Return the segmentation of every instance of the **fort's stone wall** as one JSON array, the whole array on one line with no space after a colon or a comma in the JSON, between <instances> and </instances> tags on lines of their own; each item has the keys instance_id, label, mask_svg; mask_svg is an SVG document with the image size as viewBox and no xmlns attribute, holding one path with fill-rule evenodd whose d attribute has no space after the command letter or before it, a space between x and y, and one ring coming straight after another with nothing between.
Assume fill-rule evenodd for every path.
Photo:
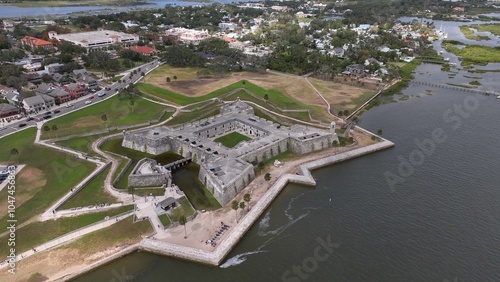
<instances>
[{"instance_id":1,"label":"fort's stone wall","mask_svg":"<svg viewBox=\"0 0 500 282\"><path fill-rule=\"evenodd\" d=\"M247 162L256 164L262 161L264 161L288 150L288 138L286 139L279 140L260 148L257 150L244 154L241 158Z\"/></svg>"},{"instance_id":2,"label":"fort's stone wall","mask_svg":"<svg viewBox=\"0 0 500 282\"><path fill-rule=\"evenodd\" d=\"M223 206L230 202L233 198L245 188L255 177L255 173L252 165L251 165L239 160L236 160L246 165L246 168L229 183L222 183L217 179L211 175L209 171L207 166L203 164L200 167L199 178L206 187Z\"/></svg>"},{"instance_id":3,"label":"fort's stone wall","mask_svg":"<svg viewBox=\"0 0 500 282\"><path fill-rule=\"evenodd\" d=\"M289 149L293 152L299 154L304 154L319 150L325 149L332 146L333 140L337 140L337 136L331 135L323 135L319 136L310 138L304 140L300 140L293 138L289 138Z\"/></svg>"},{"instance_id":4,"label":"fort's stone wall","mask_svg":"<svg viewBox=\"0 0 500 282\"><path fill-rule=\"evenodd\" d=\"M146 158L139 161L128 176L128 186L137 187L157 186L161 186L168 183L169 178L172 176L165 173L159 172L153 172L146 174L141 174L139 171L142 165L149 163L153 165L157 165L157 162L152 159Z\"/></svg>"}]
</instances>

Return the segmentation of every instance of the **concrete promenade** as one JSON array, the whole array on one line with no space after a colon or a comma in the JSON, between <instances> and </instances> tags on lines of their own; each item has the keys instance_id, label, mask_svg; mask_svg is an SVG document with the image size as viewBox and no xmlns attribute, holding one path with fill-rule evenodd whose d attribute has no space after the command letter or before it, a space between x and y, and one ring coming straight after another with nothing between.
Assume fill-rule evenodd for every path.
<instances>
[{"instance_id":1,"label":"concrete promenade","mask_svg":"<svg viewBox=\"0 0 500 282\"><path fill-rule=\"evenodd\" d=\"M221 242L213 252L206 251L156 240L147 238L142 240L139 245L139 249L151 252L197 262L210 265L218 266L243 236L262 214L265 210L288 183L295 183L312 186L317 185L311 173L312 170L344 161L388 148L393 147L394 143L384 139L382 141L375 144L345 152L300 165L299 169L302 175L292 174L285 174L280 177L276 181L265 194L240 221L225 240Z\"/></svg>"}]
</instances>

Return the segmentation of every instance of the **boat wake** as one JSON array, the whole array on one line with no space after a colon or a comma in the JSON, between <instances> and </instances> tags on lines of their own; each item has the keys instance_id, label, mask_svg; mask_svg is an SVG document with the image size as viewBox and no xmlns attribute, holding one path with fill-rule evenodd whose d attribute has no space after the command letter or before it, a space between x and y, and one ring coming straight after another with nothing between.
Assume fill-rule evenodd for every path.
<instances>
[{"instance_id":1,"label":"boat wake","mask_svg":"<svg viewBox=\"0 0 500 282\"><path fill-rule=\"evenodd\" d=\"M314 208L307 208L305 213L301 214L298 218L294 218L287 212L291 209L291 205L294 200L303 195L301 194L291 200L287 208L284 212L289 220L286 224L274 230L269 231L265 232L266 229L269 228L269 223L271 210L268 211L264 217L259 223L259 230L258 235L263 236L274 235L269 238L261 245L255 251L242 253L234 256L226 261L226 262L219 267L226 268L238 265L246 261L247 256L259 253L267 252L261 249L265 248L273 240L277 238L287 229L298 221L306 217Z\"/></svg>"},{"instance_id":2,"label":"boat wake","mask_svg":"<svg viewBox=\"0 0 500 282\"><path fill-rule=\"evenodd\" d=\"M253 254L262 253L266 251L254 251L252 252L247 252L240 254L237 255L229 259L223 264L219 267L222 268L227 268L229 267L238 265L246 261L247 258L246 257Z\"/></svg>"}]
</instances>

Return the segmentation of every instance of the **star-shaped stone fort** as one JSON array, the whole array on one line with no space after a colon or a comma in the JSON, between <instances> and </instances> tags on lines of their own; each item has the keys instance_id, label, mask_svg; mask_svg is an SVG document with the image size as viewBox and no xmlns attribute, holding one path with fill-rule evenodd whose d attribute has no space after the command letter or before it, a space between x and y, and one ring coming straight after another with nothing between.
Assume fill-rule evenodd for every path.
<instances>
[{"instance_id":1,"label":"star-shaped stone fort","mask_svg":"<svg viewBox=\"0 0 500 282\"><path fill-rule=\"evenodd\" d=\"M255 178L254 166L260 162L267 160L283 152L291 151L297 154L304 154L324 149L332 146L333 141L338 140L334 121L330 125L330 129L326 130L304 125L295 125L287 127L259 117L254 114L253 108L238 99L222 106L219 114L213 117L189 123L179 127L172 127L162 126L125 133L122 146L155 155L170 151L178 154L200 165L199 179L221 204L225 205L229 202ZM171 166L160 166L147 160L143 160L136 165L131 175L137 174L139 181L135 178L136 184L143 181L146 186L158 181L165 181L166 185L171 178L169 170ZM232 148L225 147L215 139L234 132L247 136L249 140L240 142ZM146 164L152 169L145 169L151 173L140 174Z\"/></svg>"}]
</instances>

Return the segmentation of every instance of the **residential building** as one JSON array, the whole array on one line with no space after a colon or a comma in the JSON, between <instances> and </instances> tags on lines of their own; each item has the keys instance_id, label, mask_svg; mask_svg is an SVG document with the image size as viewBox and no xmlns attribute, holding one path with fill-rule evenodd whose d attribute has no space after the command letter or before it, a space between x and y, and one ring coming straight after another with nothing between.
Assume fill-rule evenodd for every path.
<instances>
[{"instance_id":1,"label":"residential building","mask_svg":"<svg viewBox=\"0 0 500 282\"><path fill-rule=\"evenodd\" d=\"M72 97L70 93L60 88L58 88L48 94L50 96L54 98L56 103L59 104L60 104L71 101L72 99Z\"/></svg>"},{"instance_id":2,"label":"residential building","mask_svg":"<svg viewBox=\"0 0 500 282\"><path fill-rule=\"evenodd\" d=\"M63 75L58 73L54 73L53 75L52 73L52 78L57 84L61 86L72 82L70 78L66 75Z\"/></svg>"},{"instance_id":3,"label":"residential building","mask_svg":"<svg viewBox=\"0 0 500 282\"><path fill-rule=\"evenodd\" d=\"M149 56L156 54L156 49L152 48L153 47L143 46L131 46L127 48L125 48L136 52L137 52L144 55L151 55Z\"/></svg>"},{"instance_id":4,"label":"residential building","mask_svg":"<svg viewBox=\"0 0 500 282\"><path fill-rule=\"evenodd\" d=\"M86 89L84 84L78 83L71 83L66 85L65 86L64 84L63 89L70 94L72 99L76 99L81 97L85 95L86 93Z\"/></svg>"},{"instance_id":5,"label":"residential building","mask_svg":"<svg viewBox=\"0 0 500 282\"><path fill-rule=\"evenodd\" d=\"M7 31L11 31L11 33L14 29L15 23L13 20L9 19L4 19L3 22L3 29Z\"/></svg>"},{"instance_id":6,"label":"residential building","mask_svg":"<svg viewBox=\"0 0 500 282\"><path fill-rule=\"evenodd\" d=\"M0 94L3 98L3 99L8 101L8 103L15 106L19 105L20 101L20 95L18 91L12 88L2 85L0 85Z\"/></svg>"},{"instance_id":7,"label":"residential building","mask_svg":"<svg viewBox=\"0 0 500 282\"><path fill-rule=\"evenodd\" d=\"M346 74L355 75L359 76L364 74L364 66L360 64L354 64L346 67L346 71L344 73Z\"/></svg>"},{"instance_id":8,"label":"residential building","mask_svg":"<svg viewBox=\"0 0 500 282\"><path fill-rule=\"evenodd\" d=\"M45 95L41 94L23 99L22 106L28 115L29 114L34 114L48 109L54 106L55 104L55 99L47 95Z\"/></svg>"},{"instance_id":9,"label":"residential building","mask_svg":"<svg viewBox=\"0 0 500 282\"><path fill-rule=\"evenodd\" d=\"M4 126L13 120L20 119L22 116L21 110L18 108L12 105L6 103L2 103L1 105L0 103L0 125Z\"/></svg>"},{"instance_id":10,"label":"residential building","mask_svg":"<svg viewBox=\"0 0 500 282\"><path fill-rule=\"evenodd\" d=\"M28 92L32 92L36 90L37 88L37 87L34 83L28 82L27 84L22 86L21 89L23 91Z\"/></svg>"}]
</instances>

